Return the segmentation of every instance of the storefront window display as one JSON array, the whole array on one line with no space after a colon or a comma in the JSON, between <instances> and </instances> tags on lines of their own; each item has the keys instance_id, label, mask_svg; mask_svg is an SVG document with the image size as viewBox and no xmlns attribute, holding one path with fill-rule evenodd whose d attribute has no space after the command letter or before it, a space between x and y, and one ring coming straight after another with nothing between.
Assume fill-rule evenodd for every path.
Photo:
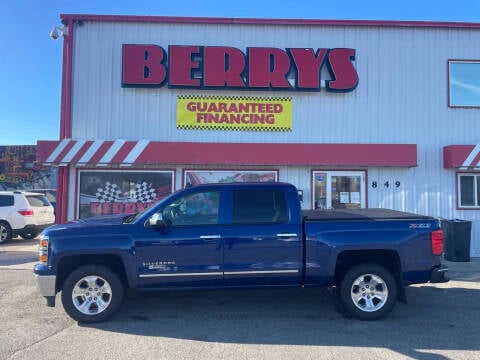
<instances>
[{"instance_id":1,"label":"storefront window display","mask_svg":"<svg viewBox=\"0 0 480 360\"><path fill-rule=\"evenodd\" d=\"M205 183L218 183L247 182L273 182L278 180L278 171L276 170L259 171L225 170L184 170L184 182L185 186L188 186Z\"/></svg>"},{"instance_id":2,"label":"storefront window display","mask_svg":"<svg viewBox=\"0 0 480 360\"><path fill-rule=\"evenodd\" d=\"M128 170L124 171L110 170L97 171L95 170L81 170L78 175L79 197L77 213L79 218L124 213L133 213L141 211L173 192L174 184L174 175L173 171L140 171Z\"/></svg>"}]
</instances>

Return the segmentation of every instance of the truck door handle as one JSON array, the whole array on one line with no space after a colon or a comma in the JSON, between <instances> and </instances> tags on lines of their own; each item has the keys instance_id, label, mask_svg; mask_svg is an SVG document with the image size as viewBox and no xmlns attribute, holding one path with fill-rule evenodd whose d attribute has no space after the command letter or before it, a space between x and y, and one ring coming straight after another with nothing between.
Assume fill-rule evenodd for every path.
<instances>
[{"instance_id":1,"label":"truck door handle","mask_svg":"<svg viewBox=\"0 0 480 360\"><path fill-rule=\"evenodd\" d=\"M219 239L222 237L219 235L202 235L201 234L200 239Z\"/></svg>"},{"instance_id":2,"label":"truck door handle","mask_svg":"<svg viewBox=\"0 0 480 360\"><path fill-rule=\"evenodd\" d=\"M281 233L277 234L277 237L298 237L298 234L294 233Z\"/></svg>"}]
</instances>

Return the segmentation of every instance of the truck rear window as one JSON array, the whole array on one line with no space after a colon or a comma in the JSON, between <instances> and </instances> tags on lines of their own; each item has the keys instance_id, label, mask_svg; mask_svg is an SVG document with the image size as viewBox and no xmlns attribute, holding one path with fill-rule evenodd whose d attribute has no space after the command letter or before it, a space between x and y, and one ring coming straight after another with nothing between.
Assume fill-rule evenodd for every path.
<instances>
[{"instance_id":1,"label":"truck rear window","mask_svg":"<svg viewBox=\"0 0 480 360\"><path fill-rule=\"evenodd\" d=\"M233 212L232 223L237 224L273 223L280 223L288 221L288 214L285 193L280 190L263 190L237 190L233 192Z\"/></svg>"}]
</instances>

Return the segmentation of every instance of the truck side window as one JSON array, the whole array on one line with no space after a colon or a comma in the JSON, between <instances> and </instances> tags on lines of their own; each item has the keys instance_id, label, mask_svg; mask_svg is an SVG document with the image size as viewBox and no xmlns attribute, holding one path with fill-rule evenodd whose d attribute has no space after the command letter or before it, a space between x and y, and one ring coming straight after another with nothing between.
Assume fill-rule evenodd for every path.
<instances>
[{"instance_id":1,"label":"truck side window","mask_svg":"<svg viewBox=\"0 0 480 360\"><path fill-rule=\"evenodd\" d=\"M212 225L218 223L219 204L220 194L219 192L200 192L198 193L189 194L176 200L164 208L162 214L164 219L170 222L172 226Z\"/></svg>"},{"instance_id":2,"label":"truck side window","mask_svg":"<svg viewBox=\"0 0 480 360\"><path fill-rule=\"evenodd\" d=\"M284 191L278 190L237 190L233 192L233 211L232 222L235 224L274 223L280 223L288 221L288 212L286 200Z\"/></svg>"}]
</instances>

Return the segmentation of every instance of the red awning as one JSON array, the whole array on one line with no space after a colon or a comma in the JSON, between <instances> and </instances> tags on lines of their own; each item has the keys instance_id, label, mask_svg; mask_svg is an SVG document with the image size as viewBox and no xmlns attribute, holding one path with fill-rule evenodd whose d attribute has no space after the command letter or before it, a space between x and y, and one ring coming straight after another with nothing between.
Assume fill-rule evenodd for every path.
<instances>
[{"instance_id":1,"label":"red awning","mask_svg":"<svg viewBox=\"0 0 480 360\"><path fill-rule=\"evenodd\" d=\"M480 168L480 143L476 145L455 145L445 146L443 149L444 164L444 168L458 168L464 170L472 169L479 170Z\"/></svg>"},{"instance_id":2,"label":"red awning","mask_svg":"<svg viewBox=\"0 0 480 360\"><path fill-rule=\"evenodd\" d=\"M417 144L333 144L263 143L217 143L183 142L162 142L146 140L135 141L119 140L79 140L65 139L60 141L39 141L37 147L37 160L45 165L62 166L73 164L80 166L100 166L113 165L126 166L152 164L218 165L296 165L319 166L325 165L346 166L386 166L409 167L417 166Z\"/></svg>"}]
</instances>

